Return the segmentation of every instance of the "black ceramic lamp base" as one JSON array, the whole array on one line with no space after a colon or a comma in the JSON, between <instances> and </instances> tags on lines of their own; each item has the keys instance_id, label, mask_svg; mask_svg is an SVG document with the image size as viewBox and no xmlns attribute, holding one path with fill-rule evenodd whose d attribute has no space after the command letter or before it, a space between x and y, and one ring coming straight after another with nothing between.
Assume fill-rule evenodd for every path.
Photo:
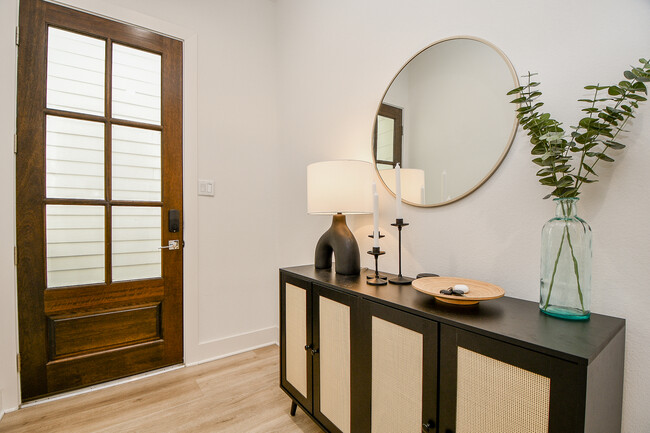
<instances>
[{"instance_id":1,"label":"black ceramic lamp base","mask_svg":"<svg viewBox=\"0 0 650 433\"><path fill-rule=\"evenodd\" d=\"M358 275L360 272L360 254L357 242L347 225L345 215L341 214L334 214L332 220L332 226L322 235L317 244L315 252L315 267L318 269L330 269L332 266L332 253L335 257L335 269L336 273L344 275Z\"/></svg>"}]
</instances>

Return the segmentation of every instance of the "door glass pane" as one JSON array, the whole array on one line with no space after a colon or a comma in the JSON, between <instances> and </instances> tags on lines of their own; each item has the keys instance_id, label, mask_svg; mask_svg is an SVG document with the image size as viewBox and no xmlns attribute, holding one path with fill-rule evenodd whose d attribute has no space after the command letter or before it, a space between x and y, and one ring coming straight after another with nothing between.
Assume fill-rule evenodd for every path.
<instances>
[{"instance_id":1,"label":"door glass pane","mask_svg":"<svg viewBox=\"0 0 650 433\"><path fill-rule=\"evenodd\" d=\"M47 107L50 108L97 115L103 115L105 106L104 99L105 89L105 41L71 32L49 27L48 31L47 76Z\"/></svg>"},{"instance_id":2,"label":"door glass pane","mask_svg":"<svg viewBox=\"0 0 650 433\"><path fill-rule=\"evenodd\" d=\"M46 197L53 198L104 199L104 123L50 116L46 116Z\"/></svg>"},{"instance_id":3,"label":"door glass pane","mask_svg":"<svg viewBox=\"0 0 650 433\"><path fill-rule=\"evenodd\" d=\"M104 216L105 208L101 206L53 205L46 205L47 270L47 288L86 284L101 283L105 281L104 258L104 248L105 236L104 232L105 222Z\"/></svg>"},{"instance_id":4,"label":"door glass pane","mask_svg":"<svg viewBox=\"0 0 650 433\"><path fill-rule=\"evenodd\" d=\"M395 120L379 115L377 117L377 160L388 161L393 161L393 148L394 126Z\"/></svg>"},{"instance_id":5,"label":"door glass pane","mask_svg":"<svg viewBox=\"0 0 650 433\"><path fill-rule=\"evenodd\" d=\"M117 206L112 208L112 281L119 281L161 277L161 250L157 248L161 246L161 207L127 207Z\"/></svg>"},{"instance_id":6,"label":"door glass pane","mask_svg":"<svg viewBox=\"0 0 650 433\"><path fill-rule=\"evenodd\" d=\"M113 125L112 136L112 200L120 200L161 201L161 132L137 128Z\"/></svg>"},{"instance_id":7,"label":"door glass pane","mask_svg":"<svg viewBox=\"0 0 650 433\"><path fill-rule=\"evenodd\" d=\"M161 56L159 55L113 43L112 88L112 116L117 118L161 125Z\"/></svg>"}]
</instances>

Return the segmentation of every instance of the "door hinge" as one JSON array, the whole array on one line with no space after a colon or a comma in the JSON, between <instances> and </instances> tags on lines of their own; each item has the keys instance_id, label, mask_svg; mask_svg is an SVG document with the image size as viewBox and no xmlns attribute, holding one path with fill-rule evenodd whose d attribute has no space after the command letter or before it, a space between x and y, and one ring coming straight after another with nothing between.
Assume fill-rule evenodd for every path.
<instances>
[{"instance_id":1,"label":"door hinge","mask_svg":"<svg viewBox=\"0 0 650 433\"><path fill-rule=\"evenodd\" d=\"M18 144L18 138L16 133L14 136L14 153L17 154Z\"/></svg>"},{"instance_id":2,"label":"door hinge","mask_svg":"<svg viewBox=\"0 0 650 433\"><path fill-rule=\"evenodd\" d=\"M18 249L16 245L14 248L14 265L17 266L18 262Z\"/></svg>"},{"instance_id":3,"label":"door hinge","mask_svg":"<svg viewBox=\"0 0 650 433\"><path fill-rule=\"evenodd\" d=\"M18 47L19 43L19 26L16 26L15 31L15 43Z\"/></svg>"},{"instance_id":4,"label":"door hinge","mask_svg":"<svg viewBox=\"0 0 650 433\"><path fill-rule=\"evenodd\" d=\"M17 372L20 373L21 371L21 358L20 353L17 353L16 357L17 361Z\"/></svg>"}]
</instances>

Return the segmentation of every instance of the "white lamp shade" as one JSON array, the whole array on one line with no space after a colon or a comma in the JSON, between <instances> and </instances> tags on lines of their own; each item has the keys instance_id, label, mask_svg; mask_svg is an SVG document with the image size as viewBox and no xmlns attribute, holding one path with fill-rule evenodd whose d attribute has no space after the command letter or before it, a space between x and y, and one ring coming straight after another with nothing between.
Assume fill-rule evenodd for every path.
<instances>
[{"instance_id":1,"label":"white lamp shade","mask_svg":"<svg viewBox=\"0 0 650 433\"><path fill-rule=\"evenodd\" d=\"M402 199L415 204L425 204L425 174L423 169L407 169L401 168L400 171L402 193ZM382 179L386 185L391 191L395 192L396 184L395 173L395 169L387 169L379 171Z\"/></svg>"},{"instance_id":2,"label":"white lamp shade","mask_svg":"<svg viewBox=\"0 0 650 433\"><path fill-rule=\"evenodd\" d=\"M340 160L319 162L308 165L307 170L308 214L334 214L338 213L349 214L364 214L373 212L372 182L373 170L371 163L363 161L351 160Z\"/></svg>"}]
</instances>

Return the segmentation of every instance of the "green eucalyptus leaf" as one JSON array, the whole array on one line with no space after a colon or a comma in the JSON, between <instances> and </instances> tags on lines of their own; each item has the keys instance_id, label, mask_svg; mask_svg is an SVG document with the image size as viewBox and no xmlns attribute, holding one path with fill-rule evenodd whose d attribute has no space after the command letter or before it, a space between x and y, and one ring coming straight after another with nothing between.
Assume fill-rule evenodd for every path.
<instances>
[{"instance_id":1,"label":"green eucalyptus leaf","mask_svg":"<svg viewBox=\"0 0 650 433\"><path fill-rule=\"evenodd\" d=\"M544 155L546 152L546 148L543 143L539 143L532 148L531 153L533 155Z\"/></svg>"},{"instance_id":2,"label":"green eucalyptus leaf","mask_svg":"<svg viewBox=\"0 0 650 433\"><path fill-rule=\"evenodd\" d=\"M608 140L603 142L607 147L618 150L623 149L627 146L624 144L610 140Z\"/></svg>"},{"instance_id":3,"label":"green eucalyptus leaf","mask_svg":"<svg viewBox=\"0 0 650 433\"><path fill-rule=\"evenodd\" d=\"M526 88L524 87L526 86L522 86L518 87L509 91L507 94L507 95L511 95L519 93Z\"/></svg>"},{"instance_id":4,"label":"green eucalyptus leaf","mask_svg":"<svg viewBox=\"0 0 650 433\"><path fill-rule=\"evenodd\" d=\"M515 103L515 104L527 102L527 98L522 96L522 97L517 98L510 101L510 103Z\"/></svg>"},{"instance_id":5,"label":"green eucalyptus leaf","mask_svg":"<svg viewBox=\"0 0 650 433\"><path fill-rule=\"evenodd\" d=\"M631 71L625 71L624 74L625 78L632 80L636 79L636 75Z\"/></svg>"},{"instance_id":6,"label":"green eucalyptus leaf","mask_svg":"<svg viewBox=\"0 0 650 433\"><path fill-rule=\"evenodd\" d=\"M619 95L623 94L623 93L620 88L619 88L615 86L610 86L608 90L608 94L611 95Z\"/></svg>"},{"instance_id":7,"label":"green eucalyptus leaf","mask_svg":"<svg viewBox=\"0 0 650 433\"><path fill-rule=\"evenodd\" d=\"M593 169L588 164L584 163L582 163L582 167L589 173L597 176L597 175Z\"/></svg>"},{"instance_id":8,"label":"green eucalyptus leaf","mask_svg":"<svg viewBox=\"0 0 650 433\"><path fill-rule=\"evenodd\" d=\"M647 89L646 85L642 82L641 81L637 81L632 87L635 91L641 91L646 94L647 94Z\"/></svg>"},{"instance_id":9,"label":"green eucalyptus leaf","mask_svg":"<svg viewBox=\"0 0 650 433\"><path fill-rule=\"evenodd\" d=\"M612 158L608 156L603 153L597 153L596 156L598 159L607 162L613 162L616 161Z\"/></svg>"},{"instance_id":10,"label":"green eucalyptus leaf","mask_svg":"<svg viewBox=\"0 0 650 433\"><path fill-rule=\"evenodd\" d=\"M633 94L628 94L627 97L636 101L645 101L648 99L644 97L639 95Z\"/></svg>"},{"instance_id":11,"label":"green eucalyptus leaf","mask_svg":"<svg viewBox=\"0 0 650 433\"><path fill-rule=\"evenodd\" d=\"M550 193L543 197L544 200L549 199L551 196L552 198L552 193Z\"/></svg>"},{"instance_id":12,"label":"green eucalyptus leaf","mask_svg":"<svg viewBox=\"0 0 650 433\"><path fill-rule=\"evenodd\" d=\"M551 176L547 177L546 177L539 179L539 181L542 185L551 186L557 186L558 180L554 178L556 177Z\"/></svg>"},{"instance_id":13,"label":"green eucalyptus leaf","mask_svg":"<svg viewBox=\"0 0 650 433\"><path fill-rule=\"evenodd\" d=\"M594 123L597 122L597 119L589 117L587 117L580 120L579 125L580 126L584 128L591 128Z\"/></svg>"},{"instance_id":14,"label":"green eucalyptus leaf","mask_svg":"<svg viewBox=\"0 0 650 433\"><path fill-rule=\"evenodd\" d=\"M631 83L628 81L620 81L618 84L618 86L622 89L628 90L632 88L632 83Z\"/></svg>"}]
</instances>

